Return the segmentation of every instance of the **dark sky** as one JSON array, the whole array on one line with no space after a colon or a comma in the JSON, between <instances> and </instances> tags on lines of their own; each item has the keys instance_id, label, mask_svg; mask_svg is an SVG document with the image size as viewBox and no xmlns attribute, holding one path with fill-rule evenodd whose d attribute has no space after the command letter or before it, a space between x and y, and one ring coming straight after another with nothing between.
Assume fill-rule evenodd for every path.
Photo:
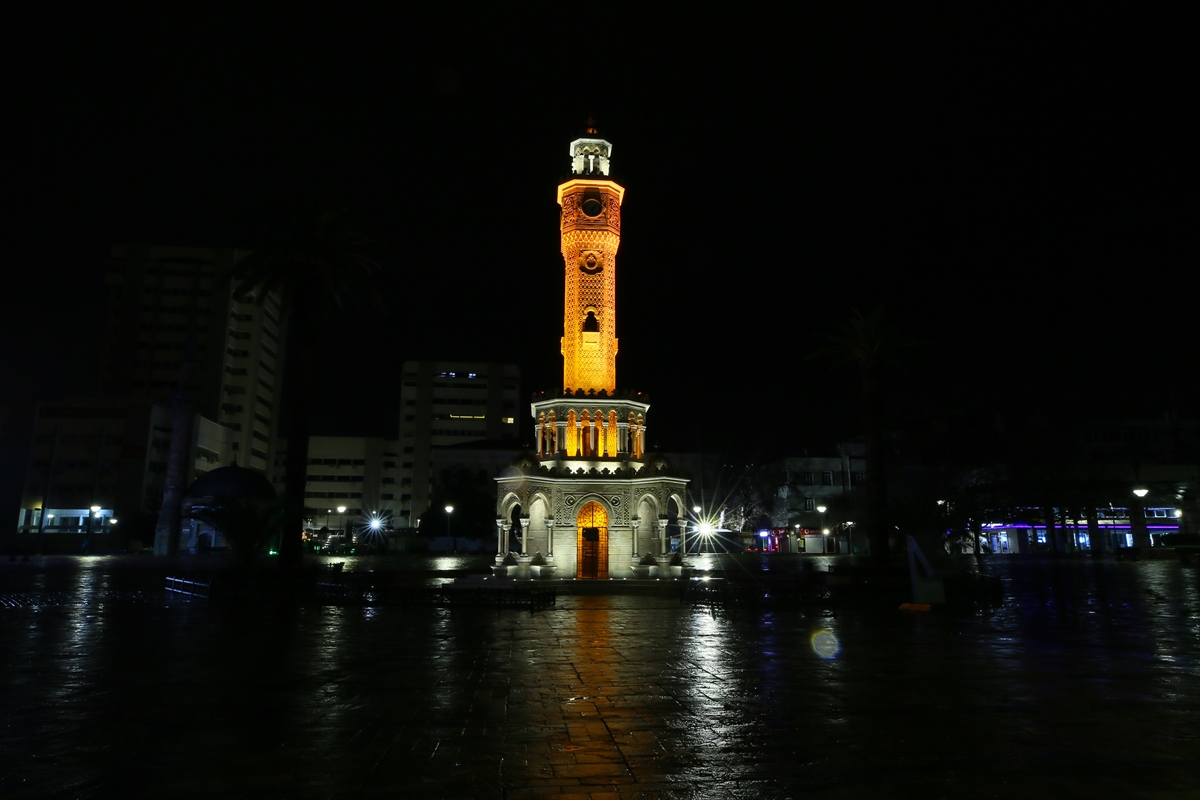
<instances>
[{"instance_id":1,"label":"dark sky","mask_svg":"<svg viewBox=\"0 0 1200 800\"><path fill-rule=\"evenodd\" d=\"M301 200L352 207L374 220L391 245L388 312L334 317L325 362L333 392L319 422L327 432L394 435L400 366L405 358L505 359L521 363L531 390L561 381L562 262L558 251L555 187L568 170L567 146L591 114L614 147L614 177L627 188L618 266L618 385L651 392L651 440L666 449L797 450L857 434L858 407L854 374L807 358L851 311L880 305L917 340L890 392L898 419L972 408L1001 411L1038 405L1131 414L1196 409L1195 245L1183 237L1196 212L1184 123L1197 89L1168 33L1183 21L1134 17L1092 18L1053 8L1028 17L958 9L920 19L863 13L821 18L713 17L687 23L583 14L484 19L451 9L440 16L114 17L38 19L8 31L9 123L17 142L5 150L6 384L0 402L86 394L92 381L105 254L112 243L245 244L262 219Z\"/></svg>"}]
</instances>

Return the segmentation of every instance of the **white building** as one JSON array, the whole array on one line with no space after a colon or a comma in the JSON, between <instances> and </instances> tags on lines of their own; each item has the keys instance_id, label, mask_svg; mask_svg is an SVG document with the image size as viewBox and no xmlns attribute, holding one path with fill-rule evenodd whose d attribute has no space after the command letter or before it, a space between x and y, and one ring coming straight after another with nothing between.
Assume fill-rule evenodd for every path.
<instances>
[{"instance_id":1,"label":"white building","mask_svg":"<svg viewBox=\"0 0 1200 800\"><path fill-rule=\"evenodd\" d=\"M399 441L373 437L313 436L309 441L305 504L311 513L306 515L305 528L311 532L326 528L333 532L359 531L370 526L372 520L379 520L382 527L405 527L398 515L400 489ZM286 481L285 461L287 441L280 439L276 467L272 480L278 494L283 495Z\"/></svg>"},{"instance_id":2,"label":"white building","mask_svg":"<svg viewBox=\"0 0 1200 800\"><path fill-rule=\"evenodd\" d=\"M179 382L184 356L192 351L196 364L196 410L204 417L217 422L230 430L232 451L241 465L269 474L279 415L283 332L278 299L273 293L257 303L255 297L239 303L232 298L231 272L249 252L230 249L121 245L113 248L105 281L109 288L104 331L105 345L99 380L102 396L166 402Z\"/></svg>"}]
</instances>

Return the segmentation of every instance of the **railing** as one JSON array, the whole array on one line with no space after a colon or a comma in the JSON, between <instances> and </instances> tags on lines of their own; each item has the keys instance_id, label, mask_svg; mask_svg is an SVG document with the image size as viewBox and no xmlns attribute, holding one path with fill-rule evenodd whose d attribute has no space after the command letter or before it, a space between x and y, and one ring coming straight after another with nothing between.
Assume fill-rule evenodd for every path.
<instances>
[{"instance_id":1,"label":"railing","mask_svg":"<svg viewBox=\"0 0 1200 800\"><path fill-rule=\"evenodd\" d=\"M165 591L172 595L179 595L209 599L211 594L211 583L173 576L167 576L165 580Z\"/></svg>"}]
</instances>

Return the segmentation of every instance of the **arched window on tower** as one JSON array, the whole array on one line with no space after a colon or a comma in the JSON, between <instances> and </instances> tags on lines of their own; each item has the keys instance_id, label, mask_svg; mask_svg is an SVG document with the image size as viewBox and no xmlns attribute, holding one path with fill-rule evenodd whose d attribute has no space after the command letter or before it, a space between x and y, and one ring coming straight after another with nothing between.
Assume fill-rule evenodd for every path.
<instances>
[{"instance_id":1,"label":"arched window on tower","mask_svg":"<svg viewBox=\"0 0 1200 800\"><path fill-rule=\"evenodd\" d=\"M582 345L584 349L598 349L600 338L600 327L594 311L588 311L582 327Z\"/></svg>"}]
</instances>

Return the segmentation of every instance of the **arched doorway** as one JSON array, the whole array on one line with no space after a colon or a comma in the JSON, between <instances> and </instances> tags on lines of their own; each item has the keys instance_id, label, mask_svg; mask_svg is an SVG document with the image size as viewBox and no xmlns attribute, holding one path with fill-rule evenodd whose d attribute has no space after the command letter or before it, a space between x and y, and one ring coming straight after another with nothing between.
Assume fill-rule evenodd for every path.
<instances>
[{"instance_id":1,"label":"arched doorway","mask_svg":"<svg viewBox=\"0 0 1200 800\"><path fill-rule=\"evenodd\" d=\"M590 501L580 509L577 518L577 579L606 579L608 575L608 520L606 511L599 502Z\"/></svg>"}]
</instances>

